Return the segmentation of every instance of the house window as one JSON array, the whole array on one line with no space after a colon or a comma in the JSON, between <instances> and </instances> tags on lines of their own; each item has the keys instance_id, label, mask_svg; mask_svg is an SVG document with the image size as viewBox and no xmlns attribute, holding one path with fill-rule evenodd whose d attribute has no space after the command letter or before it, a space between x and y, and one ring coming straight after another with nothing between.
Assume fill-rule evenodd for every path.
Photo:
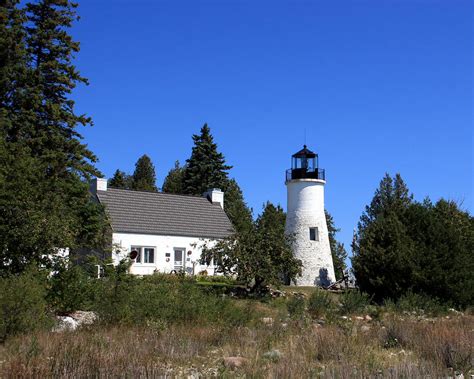
<instances>
[{"instance_id":1,"label":"house window","mask_svg":"<svg viewBox=\"0 0 474 379\"><path fill-rule=\"evenodd\" d=\"M138 254L136 259L135 260L136 263L143 263L147 264L154 263L155 248L151 247L136 246L132 246L130 251L137 251Z\"/></svg>"},{"instance_id":2,"label":"house window","mask_svg":"<svg viewBox=\"0 0 474 379\"><path fill-rule=\"evenodd\" d=\"M310 240L315 241L319 241L319 232L317 227L311 227L310 229L309 227L310 236Z\"/></svg>"},{"instance_id":3,"label":"house window","mask_svg":"<svg viewBox=\"0 0 474 379\"><path fill-rule=\"evenodd\" d=\"M144 260L143 258L144 263L154 263L154 248L144 248L144 254L143 252Z\"/></svg>"}]
</instances>

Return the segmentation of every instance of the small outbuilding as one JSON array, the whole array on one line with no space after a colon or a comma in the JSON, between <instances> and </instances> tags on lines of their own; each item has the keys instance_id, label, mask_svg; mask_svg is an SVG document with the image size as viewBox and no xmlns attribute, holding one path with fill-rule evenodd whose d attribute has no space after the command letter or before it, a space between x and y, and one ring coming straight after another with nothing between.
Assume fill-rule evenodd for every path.
<instances>
[{"instance_id":1,"label":"small outbuilding","mask_svg":"<svg viewBox=\"0 0 474 379\"><path fill-rule=\"evenodd\" d=\"M91 192L97 201L104 205L111 224L112 232L112 259L114 264L118 264L121 260L128 257L132 260L131 274L148 275L158 272L164 273L183 272L190 274L206 273L214 276L216 268L212 262L209 266L199 264L204 241L210 246L216 241L229 236L233 231L232 225L224 210L224 193L219 189L211 189L202 196L182 195L124 189L108 188L106 178L95 178L91 185Z\"/></svg>"}]
</instances>

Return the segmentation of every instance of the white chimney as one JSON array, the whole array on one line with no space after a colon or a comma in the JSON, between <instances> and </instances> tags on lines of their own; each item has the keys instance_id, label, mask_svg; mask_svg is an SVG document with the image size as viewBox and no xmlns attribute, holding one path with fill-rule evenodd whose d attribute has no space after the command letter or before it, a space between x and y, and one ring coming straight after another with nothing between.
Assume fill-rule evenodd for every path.
<instances>
[{"instance_id":1,"label":"white chimney","mask_svg":"<svg viewBox=\"0 0 474 379\"><path fill-rule=\"evenodd\" d=\"M94 178L91 183L90 189L91 193L96 194L98 190L99 191L107 191L107 179L105 178Z\"/></svg>"},{"instance_id":2,"label":"white chimney","mask_svg":"<svg viewBox=\"0 0 474 379\"><path fill-rule=\"evenodd\" d=\"M218 203L224 210L224 192L221 191L221 189L215 188L206 191L203 195L205 197L212 203L214 204Z\"/></svg>"}]
</instances>

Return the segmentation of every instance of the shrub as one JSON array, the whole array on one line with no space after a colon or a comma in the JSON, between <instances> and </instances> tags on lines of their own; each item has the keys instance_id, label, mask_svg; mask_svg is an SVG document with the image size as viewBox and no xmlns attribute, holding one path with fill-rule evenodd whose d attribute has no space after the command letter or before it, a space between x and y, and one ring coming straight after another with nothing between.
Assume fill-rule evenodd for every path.
<instances>
[{"instance_id":1,"label":"shrub","mask_svg":"<svg viewBox=\"0 0 474 379\"><path fill-rule=\"evenodd\" d=\"M354 313L359 312L363 312L370 303L371 299L366 293L362 293L358 291L350 290L345 292L341 295L340 302L341 307L340 309L341 313L346 314Z\"/></svg>"},{"instance_id":2,"label":"shrub","mask_svg":"<svg viewBox=\"0 0 474 379\"><path fill-rule=\"evenodd\" d=\"M171 278L161 275L139 278L127 275L123 277L107 278L101 281L103 296L99 300L96 307L102 321L108 323L114 323L131 324L157 322L169 324L180 324L194 322L203 324L216 323L223 325L241 325L247 322L252 316L251 309L241 309L228 299L221 296L206 293L199 288L197 284L187 278L179 279Z\"/></svg>"},{"instance_id":3,"label":"shrub","mask_svg":"<svg viewBox=\"0 0 474 379\"><path fill-rule=\"evenodd\" d=\"M2 342L8 337L16 334L28 332L48 327L52 325L52 321L47 312L47 304L45 298L46 293L45 284L46 280L44 276L35 270L31 269L19 275L11 276L4 278L0 278L0 341Z\"/></svg>"},{"instance_id":4,"label":"shrub","mask_svg":"<svg viewBox=\"0 0 474 379\"><path fill-rule=\"evenodd\" d=\"M47 296L48 302L57 313L66 314L78 310L86 310L91 308L95 295L94 291L98 287L95 285L96 280L89 277L85 271L79 265L69 265L65 262L59 262L55 266L55 271L49 280L50 284Z\"/></svg>"},{"instance_id":5,"label":"shrub","mask_svg":"<svg viewBox=\"0 0 474 379\"><path fill-rule=\"evenodd\" d=\"M449 307L445 304L442 304L438 299L430 297L426 295L409 292L408 293L399 298L396 304L396 310L400 311L424 313L434 315L438 315L447 313Z\"/></svg>"},{"instance_id":6,"label":"shrub","mask_svg":"<svg viewBox=\"0 0 474 379\"><path fill-rule=\"evenodd\" d=\"M302 297L298 297L294 296L296 297L291 297L287 302L287 308L291 318L294 319L299 319L303 318L305 310L305 299Z\"/></svg>"},{"instance_id":7,"label":"shrub","mask_svg":"<svg viewBox=\"0 0 474 379\"><path fill-rule=\"evenodd\" d=\"M319 317L325 314L333 308L333 303L328 292L326 292L319 290L315 290L311 295L308 301L308 310L310 314L314 317Z\"/></svg>"}]
</instances>

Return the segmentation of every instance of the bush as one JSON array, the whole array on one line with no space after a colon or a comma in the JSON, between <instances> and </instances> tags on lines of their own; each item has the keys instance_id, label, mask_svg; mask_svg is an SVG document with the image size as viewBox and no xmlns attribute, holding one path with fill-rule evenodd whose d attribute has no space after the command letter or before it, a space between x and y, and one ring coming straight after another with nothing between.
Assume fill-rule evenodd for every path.
<instances>
[{"instance_id":1,"label":"bush","mask_svg":"<svg viewBox=\"0 0 474 379\"><path fill-rule=\"evenodd\" d=\"M128 275L114 278L107 278L101 281L103 295L97 304L97 310L102 321L108 323L118 323L131 324L157 322L169 324L198 323L204 324L241 325L247 322L252 316L251 309L243 309L238 307L229 299L206 293L199 288L197 284L185 277L181 280L160 275L139 278Z\"/></svg>"},{"instance_id":2,"label":"bush","mask_svg":"<svg viewBox=\"0 0 474 379\"><path fill-rule=\"evenodd\" d=\"M47 310L47 304L45 298L46 292L45 285L46 281L45 276L32 269L20 275L11 276L4 278L0 278L0 341L3 342L7 337L18 334L33 331L52 326L52 320L49 316Z\"/></svg>"},{"instance_id":3,"label":"bush","mask_svg":"<svg viewBox=\"0 0 474 379\"><path fill-rule=\"evenodd\" d=\"M91 308L94 300L97 280L90 278L84 270L79 265L69 265L65 262L58 262L55 266L55 271L50 280L50 285L47 296L48 302L56 313L65 314L79 310L87 310Z\"/></svg>"},{"instance_id":4,"label":"bush","mask_svg":"<svg viewBox=\"0 0 474 379\"><path fill-rule=\"evenodd\" d=\"M386 302L387 306L395 311L424 313L429 314L434 316L442 314L446 314L448 311L448 305L442 303L437 299L426 295L410 292L400 297L396 303L390 306L390 302Z\"/></svg>"},{"instance_id":5,"label":"bush","mask_svg":"<svg viewBox=\"0 0 474 379\"><path fill-rule=\"evenodd\" d=\"M333 303L328 292L323 291L319 290L315 290L311 295L308 301L308 310L310 314L314 317L319 317L325 314L333 308Z\"/></svg>"},{"instance_id":6,"label":"bush","mask_svg":"<svg viewBox=\"0 0 474 379\"><path fill-rule=\"evenodd\" d=\"M363 312L370 303L371 299L367 294L354 290L350 290L345 292L341 295L340 302L341 307L339 311L343 314L347 314L359 312Z\"/></svg>"},{"instance_id":7,"label":"bush","mask_svg":"<svg viewBox=\"0 0 474 379\"><path fill-rule=\"evenodd\" d=\"M291 318L294 319L302 319L304 315L305 309L305 299L302 297L295 297L297 296L290 298L287 302L287 308Z\"/></svg>"}]
</instances>

